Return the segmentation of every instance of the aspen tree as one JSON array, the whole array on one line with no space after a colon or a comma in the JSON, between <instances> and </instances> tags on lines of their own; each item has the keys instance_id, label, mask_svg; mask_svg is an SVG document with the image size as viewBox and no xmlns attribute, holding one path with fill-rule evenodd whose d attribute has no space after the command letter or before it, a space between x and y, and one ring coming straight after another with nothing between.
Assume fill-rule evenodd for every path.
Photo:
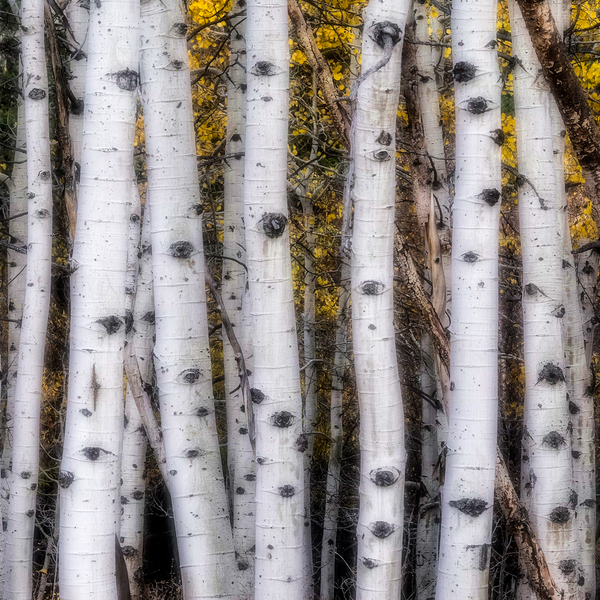
<instances>
[{"instance_id":1,"label":"aspen tree","mask_svg":"<svg viewBox=\"0 0 600 600\"><path fill-rule=\"evenodd\" d=\"M519 209L521 242L523 258L523 307L525 382L524 430L522 451L521 490L522 501L527 508L556 583L570 597L577 579L576 572L577 557L573 533L573 518L577 503L572 491L570 420L567 401L561 328L565 310L563 303L563 208L558 187L564 184L558 181L554 157L555 147L552 118L553 101L545 82L539 78L540 68L519 9L514 3L511 21L513 52L522 67L514 72L515 118L517 126L517 147L519 171L525 180L519 191ZM537 598L534 593L524 588L528 584L522 580L520 598Z\"/></svg>"},{"instance_id":2,"label":"aspen tree","mask_svg":"<svg viewBox=\"0 0 600 600\"><path fill-rule=\"evenodd\" d=\"M358 541L357 600L396 598L400 596L405 466L403 409L396 355L393 309L393 257L395 202L395 136L401 65L401 43L408 14L409 2L370 2L363 14L362 73L354 86L358 86L352 128L353 180L349 181L354 201L354 231L352 241L352 275L351 279L353 342L361 427L360 432L361 461L360 504L357 532Z\"/></svg>"},{"instance_id":3,"label":"aspen tree","mask_svg":"<svg viewBox=\"0 0 600 600\"><path fill-rule=\"evenodd\" d=\"M147 200L151 216L156 338L154 357L161 412L161 421L180 561L184 599L188 600L230 597L237 583L237 570L215 418L206 306L205 271L201 222L202 209L198 178L184 6L180 0L151 0L142 4L141 89L143 102L148 180Z\"/></svg>"},{"instance_id":4,"label":"aspen tree","mask_svg":"<svg viewBox=\"0 0 600 600\"><path fill-rule=\"evenodd\" d=\"M137 69L139 41L139 0L105 0L90 3L89 49L86 82L77 230L73 254L74 273L71 278L71 322L69 392L63 458L60 475L60 594L62 600L116 600L115 535L118 531L119 483L123 425L123 351L125 340L126 273L130 201L133 167L133 144L136 114Z\"/></svg>"},{"instance_id":5,"label":"aspen tree","mask_svg":"<svg viewBox=\"0 0 600 600\"><path fill-rule=\"evenodd\" d=\"M132 600L140 599L140 579L142 563L145 496L145 481L144 477L147 442L145 431L128 382L126 389L123 446L121 462L121 484L120 501L121 507L119 539L127 569ZM149 210L144 211L143 236L140 240L141 206L135 175L132 181L131 208L129 219L129 237L126 291L127 295L126 324L128 345L133 344L133 354L137 361L143 381L150 381L152 374L152 340L154 333L154 312L150 242L150 227Z\"/></svg>"},{"instance_id":6,"label":"aspen tree","mask_svg":"<svg viewBox=\"0 0 600 600\"><path fill-rule=\"evenodd\" d=\"M52 244L52 186L47 77L44 38L44 0L24 0L21 6L21 33L27 156L27 172L28 228L26 282L20 337L17 378L12 419L12 464L9 487L10 493L6 537L5 575L3 594L5 600L29 600L32 594L33 544L35 524L37 483L39 468L39 427L44 365L44 355L50 299Z\"/></svg>"},{"instance_id":7,"label":"aspen tree","mask_svg":"<svg viewBox=\"0 0 600 600\"><path fill-rule=\"evenodd\" d=\"M230 68L228 73L227 120L227 137L226 154L235 156L226 162L224 183L225 187L222 296L229 317L248 366L251 350L250 328L244 318L249 312L249 296L247 292L246 247L244 224L244 158L235 154L244 152L246 136L246 67L245 16L240 16L231 21L230 50ZM228 336L223 335L224 370L227 412L228 467L232 500L233 532L234 546L238 561L238 575L240 588L245 597L252 598L254 583L255 503L255 464L250 440L248 420L240 383L239 370ZM232 8L233 13L242 12L245 2L235 3Z\"/></svg>"},{"instance_id":8,"label":"aspen tree","mask_svg":"<svg viewBox=\"0 0 600 600\"><path fill-rule=\"evenodd\" d=\"M321 600L334 600L335 590L335 572L336 544L339 513L341 501L340 492L341 463L343 446L343 403L344 373L346 365L347 338L348 334L348 314L350 291L349 287L350 271L349 261L343 256L338 306L336 318L335 349L333 364L330 403L330 429L331 441L326 486L326 502L324 515L323 536L321 554L321 563L320 596Z\"/></svg>"},{"instance_id":9,"label":"aspen tree","mask_svg":"<svg viewBox=\"0 0 600 600\"><path fill-rule=\"evenodd\" d=\"M501 178L500 147L494 139L501 127L500 107L501 83L496 50L496 1L488 0L473 3L466 0L455 0L452 9L452 43L455 89L456 143L455 193L453 212L451 361L450 403L446 466L436 596L437 600L456 598L472 600L487 598L496 454L498 383L498 238Z\"/></svg>"},{"instance_id":10,"label":"aspen tree","mask_svg":"<svg viewBox=\"0 0 600 600\"><path fill-rule=\"evenodd\" d=\"M304 563L304 485L303 454L309 444L302 432L302 406L297 339L295 322L286 191L287 163L289 56L286 0L249 0L247 7L247 72L248 76L245 185L244 190L247 259L252 318L253 382L252 402L255 421L257 475L256 486L255 600L302 600L307 596Z\"/></svg>"}]
</instances>

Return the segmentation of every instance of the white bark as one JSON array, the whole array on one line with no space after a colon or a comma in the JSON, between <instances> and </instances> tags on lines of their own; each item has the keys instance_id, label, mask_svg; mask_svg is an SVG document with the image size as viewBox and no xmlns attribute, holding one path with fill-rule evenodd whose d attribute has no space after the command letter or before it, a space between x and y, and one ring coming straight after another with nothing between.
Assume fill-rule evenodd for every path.
<instances>
[{"instance_id":1,"label":"white bark","mask_svg":"<svg viewBox=\"0 0 600 600\"><path fill-rule=\"evenodd\" d=\"M73 95L77 100L77 105L71 104L69 116L69 131L71 138L75 172L75 182L77 187L80 179L84 106L85 85L87 65L89 12L89 0L71 0L64 9L70 25L69 40L72 45L71 52L71 60L69 68L73 78L69 81L69 87Z\"/></svg>"},{"instance_id":2,"label":"white bark","mask_svg":"<svg viewBox=\"0 0 600 600\"><path fill-rule=\"evenodd\" d=\"M7 523L10 476L12 460L13 432L13 422L21 329L21 323L26 286L26 254L7 249L8 267L8 318L12 320L8 322L8 360L6 380L6 408L4 424L2 455L0 461L1 472L0 485L0 513L2 517L3 529L0 533L0 589L2 589L4 570L3 562L5 555L4 549L5 539L4 527ZM9 208L11 220L9 222L9 234L11 243L21 246L27 246L27 219L28 203L26 195L27 189L27 174L26 155L22 152L14 152L15 163L10 180L6 182L9 188L10 200ZM18 112L16 148L26 149L25 116L25 106L23 98L19 95L17 101Z\"/></svg>"},{"instance_id":3,"label":"white bark","mask_svg":"<svg viewBox=\"0 0 600 600\"><path fill-rule=\"evenodd\" d=\"M145 493L145 481L144 477L147 442L145 431L128 383L126 390L123 444L121 463L121 486L120 499L121 507L119 539L127 568L132 600L138 600L141 594L140 581L142 564ZM152 286L151 254L146 251L150 243L150 228L149 209L145 214L143 231L144 239L140 242L141 207L138 187L134 176L132 183L131 208L129 219L129 239L127 259L128 263L126 287L127 300L126 311L126 330L128 343L134 346L133 351L139 366L143 381L149 381L152 373L152 337L154 333L154 312Z\"/></svg>"},{"instance_id":4,"label":"white bark","mask_svg":"<svg viewBox=\"0 0 600 600\"><path fill-rule=\"evenodd\" d=\"M130 199L132 180L139 38L139 0L104 0L90 3L91 10L78 213L78 225L72 258L76 269L71 278L71 331L69 391L63 459L60 477L60 594L62 600L115 600L117 595L115 573L115 534L118 530L119 483L123 425L123 352L125 337L126 272Z\"/></svg>"},{"instance_id":5,"label":"white bark","mask_svg":"<svg viewBox=\"0 0 600 600\"><path fill-rule=\"evenodd\" d=\"M474 3L464 0L454 0L452 12L452 43L454 66L456 118L456 179L453 211L451 369L449 424L436 599L481 600L487 598L496 454L498 383L498 239L501 179L500 147L493 141L492 132L501 128L501 83L495 43L489 43L496 38L496 1L484 0Z\"/></svg>"},{"instance_id":6,"label":"white bark","mask_svg":"<svg viewBox=\"0 0 600 600\"><path fill-rule=\"evenodd\" d=\"M568 218L563 221L563 235L564 247L563 262L564 276L563 301L566 311L563 320L563 343L565 358L565 373L568 395L568 404L573 426L571 451L573 475L573 488L577 495L577 504L575 516L575 524L577 535L577 547L579 551L578 594L584 599L589 594L587 600L593 599L595 595L595 539L596 517L595 490L596 491L593 396L588 388L590 384L590 371L586 359L581 310L579 302L576 270L574 266Z\"/></svg>"},{"instance_id":7,"label":"white bark","mask_svg":"<svg viewBox=\"0 0 600 600\"><path fill-rule=\"evenodd\" d=\"M161 418L180 561L184 598L188 600L230 597L233 593L236 568L227 499L224 485L215 418L207 321L200 196L198 180L185 18L180 0L150 0L142 5L141 81L144 116L148 181L147 201L151 211L156 335L154 354L161 411Z\"/></svg>"},{"instance_id":8,"label":"white bark","mask_svg":"<svg viewBox=\"0 0 600 600\"><path fill-rule=\"evenodd\" d=\"M437 411L427 400L423 399L422 404L421 445L422 450L421 461L421 479L422 487L428 492L421 497L419 507L416 538L416 570L417 600L426 600L435 597L437 562L441 512L440 508L439 485L438 474L436 470L439 455L437 430L438 428ZM433 356L433 348L429 337L425 335L421 343L422 355L421 384L421 391L434 399L437 393L437 385L435 373L435 362Z\"/></svg>"},{"instance_id":9,"label":"white bark","mask_svg":"<svg viewBox=\"0 0 600 600\"><path fill-rule=\"evenodd\" d=\"M255 510L255 467L237 362L227 335L223 335L224 370L227 413L228 465L232 504L234 548L237 556L239 585L244 597L251 598L253 594L254 580ZM244 157L235 157L226 164L225 185L222 297L246 362L251 352L250 328L244 325L244 311L248 312L249 297L246 291L247 285L243 195L244 191ZM239 17L231 22L232 28L230 40L230 69L228 73L227 138L226 154L244 152L246 133L246 73L244 69L246 64L245 17ZM235 3L232 8L233 13L241 11L243 6Z\"/></svg>"},{"instance_id":10,"label":"white bark","mask_svg":"<svg viewBox=\"0 0 600 600\"><path fill-rule=\"evenodd\" d=\"M336 319L335 351L333 365L330 405L330 429L331 441L326 486L326 502L324 516L321 561L320 600L334 600L335 590L335 571L336 545L339 511L341 502L340 491L341 462L343 446L343 395L344 373L346 365L347 338L348 332L348 314L350 291L349 287L350 269L346 259L342 265L338 309Z\"/></svg>"},{"instance_id":11,"label":"white bark","mask_svg":"<svg viewBox=\"0 0 600 600\"><path fill-rule=\"evenodd\" d=\"M13 443L12 470L10 476L10 496L6 537L5 577L3 595L5 600L29 600L32 595L32 566L37 484L39 468L39 427L44 365L44 355L50 299L52 244L52 180L49 129L48 90L44 40L44 0L24 0L21 6L22 48L27 152L28 252L25 295L19 345L18 374L15 392L12 425Z\"/></svg>"},{"instance_id":12,"label":"white bark","mask_svg":"<svg viewBox=\"0 0 600 600\"><path fill-rule=\"evenodd\" d=\"M363 14L362 74L355 84L359 85L353 124L352 154L354 162L354 231L352 245L352 272L351 285L354 358L360 411L360 444L361 452L360 505L358 524L357 600L382 600L400 597L405 470L404 419L396 352L393 307L393 258L395 203L395 147L396 115L399 96L402 39L410 6L408 2L370 2Z\"/></svg>"},{"instance_id":13,"label":"white bark","mask_svg":"<svg viewBox=\"0 0 600 600\"><path fill-rule=\"evenodd\" d=\"M596 322L594 305L596 300L600 255L595 248L577 255L576 261L578 281L580 286L579 297L582 314L584 339L586 355L586 363L590 366L593 349L594 337ZM580 247L590 241L583 238L578 241Z\"/></svg>"},{"instance_id":14,"label":"white bark","mask_svg":"<svg viewBox=\"0 0 600 600\"><path fill-rule=\"evenodd\" d=\"M518 57L521 67L514 72L515 117L517 126L517 147L519 170L526 180L519 190L520 229L523 260L523 309L525 376L525 396L521 494L556 583L571 598L577 578L577 551L573 534L573 512L578 501L572 497L570 420L566 399L565 366L562 346L561 325L565 312L562 295L563 287L563 208L558 187L564 182L558 181L554 155L556 148L552 115L554 103L547 87L540 75L540 67L519 9L515 3L510 14L514 56ZM520 589L520 598L537 598L533 591Z\"/></svg>"},{"instance_id":15,"label":"white bark","mask_svg":"<svg viewBox=\"0 0 600 600\"><path fill-rule=\"evenodd\" d=\"M245 187L244 191L247 258L252 317L253 369L253 405L256 427L257 480L256 485L256 511L255 600L303 600L305 596L304 545L304 490L303 453L307 447L306 437L302 433L302 406L290 252L286 194L289 60L286 0L249 0L247 14L247 49L248 79Z\"/></svg>"}]
</instances>

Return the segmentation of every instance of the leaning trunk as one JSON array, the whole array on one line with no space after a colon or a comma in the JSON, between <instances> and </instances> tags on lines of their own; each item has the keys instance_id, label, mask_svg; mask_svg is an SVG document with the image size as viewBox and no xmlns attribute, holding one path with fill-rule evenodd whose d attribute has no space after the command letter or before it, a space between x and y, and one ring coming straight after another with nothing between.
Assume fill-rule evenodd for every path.
<instances>
[{"instance_id":1,"label":"leaning trunk","mask_svg":"<svg viewBox=\"0 0 600 600\"><path fill-rule=\"evenodd\" d=\"M89 3L91 11L78 214L78 226L74 245L73 260L76 267L71 279L71 323L69 388L64 449L60 477L60 593L63 600L114 600L116 596L115 534L118 530L120 460L123 426L123 350L125 339L125 297L129 206L133 167L133 144L136 112L139 0L105 0ZM119 48L119 53L107 52L111 48Z\"/></svg>"},{"instance_id":2,"label":"leaning trunk","mask_svg":"<svg viewBox=\"0 0 600 600\"><path fill-rule=\"evenodd\" d=\"M22 58L23 62L27 155L28 237L27 250L26 286L19 344L18 373L15 392L12 425L13 445L12 468L10 476L10 497L6 538L5 578L3 596L5 600L29 600L32 595L32 567L36 504L36 493L39 468L39 428L44 366L44 355L50 299L52 244L52 185L48 101L48 83L45 57L44 34L44 0L24 0L22 4Z\"/></svg>"}]
</instances>

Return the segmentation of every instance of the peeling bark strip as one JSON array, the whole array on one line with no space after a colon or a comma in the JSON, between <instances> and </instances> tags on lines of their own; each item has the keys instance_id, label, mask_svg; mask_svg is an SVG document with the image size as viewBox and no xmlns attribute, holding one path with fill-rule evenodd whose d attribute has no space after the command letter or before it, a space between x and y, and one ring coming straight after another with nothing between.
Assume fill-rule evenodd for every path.
<instances>
[{"instance_id":1,"label":"peeling bark strip","mask_svg":"<svg viewBox=\"0 0 600 600\"><path fill-rule=\"evenodd\" d=\"M549 85L553 96L557 104L576 155L585 174L589 173L594 182L596 193L596 199L600 199L600 130L589 106L586 93L573 69L571 62L562 41L562 34L558 31L547 0L517 0L545 78Z\"/></svg>"}]
</instances>

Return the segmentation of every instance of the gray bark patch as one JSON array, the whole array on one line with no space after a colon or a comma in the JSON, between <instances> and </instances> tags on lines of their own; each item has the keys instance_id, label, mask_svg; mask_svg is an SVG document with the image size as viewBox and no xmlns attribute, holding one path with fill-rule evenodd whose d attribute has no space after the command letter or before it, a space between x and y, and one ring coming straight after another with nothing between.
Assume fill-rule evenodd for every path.
<instances>
[{"instance_id":1,"label":"gray bark patch","mask_svg":"<svg viewBox=\"0 0 600 600\"><path fill-rule=\"evenodd\" d=\"M200 378L201 372L199 368L191 368L181 372L180 375L181 378L185 383L192 384L196 383Z\"/></svg>"},{"instance_id":2,"label":"gray bark patch","mask_svg":"<svg viewBox=\"0 0 600 600\"><path fill-rule=\"evenodd\" d=\"M93 413L86 408L84 408L79 411L83 416L88 417L92 416Z\"/></svg>"},{"instance_id":3,"label":"gray bark patch","mask_svg":"<svg viewBox=\"0 0 600 600\"><path fill-rule=\"evenodd\" d=\"M244 427L240 427L242 428L239 428L239 434L242 435L246 435L248 433L248 429Z\"/></svg>"},{"instance_id":4,"label":"gray bark patch","mask_svg":"<svg viewBox=\"0 0 600 600\"><path fill-rule=\"evenodd\" d=\"M295 488L291 485L285 485L278 488L279 493L281 497L288 498L294 496L296 492Z\"/></svg>"},{"instance_id":5,"label":"gray bark patch","mask_svg":"<svg viewBox=\"0 0 600 600\"><path fill-rule=\"evenodd\" d=\"M253 473L248 473L250 474L246 474L243 478L247 481L255 481L256 479L256 475Z\"/></svg>"},{"instance_id":6,"label":"gray bark patch","mask_svg":"<svg viewBox=\"0 0 600 600\"><path fill-rule=\"evenodd\" d=\"M503 130L501 129L497 129L492 131L490 135L492 139L498 146L502 146L505 142L506 140L506 136Z\"/></svg>"},{"instance_id":7,"label":"gray bark patch","mask_svg":"<svg viewBox=\"0 0 600 600\"><path fill-rule=\"evenodd\" d=\"M582 272L587 275L591 275L592 274L594 270L592 266L590 265L589 261L586 260L585 266L582 268Z\"/></svg>"},{"instance_id":8,"label":"gray bark patch","mask_svg":"<svg viewBox=\"0 0 600 600\"><path fill-rule=\"evenodd\" d=\"M253 74L261 76L273 76L277 74L278 70L275 64L268 61L258 61L254 66L252 70Z\"/></svg>"},{"instance_id":9,"label":"gray bark patch","mask_svg":"<svg viewBox=\"0 0 600 600\"><path fill-rule=\"evenodd\" d=\"M454 65L453 72L453 76L455 80L460 83L465 83L471 81L476 75L476 66L466 61L460 61Z\"/></svg>"},{"instance_id":10,"label":"gray bark patch","mask_svg":"<svg viewBox=\"0 0 600 600\"><path fill-rule=\"evenodd\" d=\"M475 115L480 115L484 113L489 110L487 100L480 96L479 97L471 98L467 101L467 111Z\"/></svg>"},{"instance_id":11,"label":"gray bark patch","mask_svg":"<svg viewBox=\"0 0 600 600\"><path fill-rule=\"evenodd\" d=\"M135 91L138 85L139 75L136 71L127 68L118 72L114 74L117 86L121 89L128 91Z\"/></svg>"},{"instance_id":12,"label":"gray bark patch","mask_svg":"<svg viewBox=\"0 0 600 600\"><path fill-rule=\"evenodd\" d=\"M122 550L123 556L128 557L133 557L137 555L138 554L138 550L133 547L128 545L123 547L122 546Z\"/></svg>"},{"instance_id":13,"label":"gray bark patch","mask_svg":"<svg viewBox=\"0 0 600 600\"><path fill-rule=\"evenodd\" d=\"M393 140L392 134L388 132L382 130L376 141L378 143L385 146L390 146Z\"/></svg>"},{"instance_id":14,"label":"gray bark patch","mask_svg":"<svg viewBox=\"0 0 600 600\"><path fill-rule=\"evenodd\" d=\"M384 48L386 44L386 38L390 40L394 47L401 39L401 29L397 24L390 21L383 21L378 23L373 26L371 38L379 47Z\"/></svg>"},{"instance_id":15,"label":"gray bark patch","mask_svg":"<svg viewBox=\"0 0 600 600\"><path fill-rule=\"evenodd\" d=\"M569 496L569 506L571 509L575 509L577 507L578 503L578 496L577 492L573 489L572 489Z\"/></svg>"},{"instance_id":16,"label":"gray bark patch","mask_svg":"<svg viewBox=\"0 0 600 600\"><path fill-rule=\"evenodd\" d=\"M129 499L124 496L122 496L121 495L120 500L121 505L124 505L129 504Z\"/></svg>"},{"instance_id":17,"label":"gray bark patch","mask_svg":"<svg viewBox=\"0 0 600 600\"><path fill-rule=\"evenodd\" d=\"M102 325L105 329L108 335L111 335L118 332L123 322L119 317L115 315L110 315L112 316L105 317L98 320L96 322Z\"/></svg>"},{"instance_id":18,"label":"gray bark patch","mask_svg":"<svg viewBox=\"0 0 600 600\"><path fill-rule=\"evenodd\" d=\"M538 293L542 293L539 287L532 283L527 283L524 287L526 293L531 296L535 295Z\"/></svg>"},{"instance_id":19,"label":"gray bark patch","mask_svg":"<svg viewBox=\"0 0 600 600\"><path fill-rule=\"evenodd\" d=\"M399 479L400 475L399 471L392 467L385 467L372 470L369 475L370 479L376 486L383 487L388 487L393 485Z\"/></svg>"},{"instance_id":20,"label":"gray bark patch","mask_svg":"<svg viewBox=\"0 0 600 600\"><path fill-rule=\"evenodd\" d=\"M237 565L239 571L244 571L248 569L249 567L248 563L238 562Z\"/></svg>"},{"instance_id":21,"label":"gray bark patch","mask_svg":"<svg viewBox=\"0 0 600 600\"><path fill-rule=\"evenodd\" d=\"M577 459L579 459L582 453L580 451L572 450L571 453L572 458Z\"/></svg>"},{"instance_id":22,"label":"gray bark patch","mask_svg":"<svg viewBox=\"0 0 600 600\"><path fill-rule=\"evenodd\" d=\"M177 35L181 37L184 37L187 33L188 29L188 25L184 22L178 22L172 25L172 31Z\"/></svg>"},{"instance_id":23,"label":"gray bark patch","mask_svg":"<svg viewBox=\"0 0 600 600\"><path fill-rule=\"evenodd\" d=\"M75 477L73 472L67 471L60 471L58 480L61 488L66 489L73 483Z\"/></svg>"},{"instance_id":24,"label":"gray bark patch","mask_svg":"<svg viewBox=\"0 0 600 600\"><path fill-rule=\"evenodd\" d=\"M379 162L383 162L387 161L391 159L390 153L386 150L381 149L373 152L373 157Z\"/></svg>"},{"instance_id":25,"label":"gray bark patch","mask_svg":"<svg viewBox=\"0 0 600 600\"><path fill-rule=\"evenodd\" d=\"M483 543L481 547L480 554L479 571L486 571L488 564L489 556L490 544Z\"/></svg>"},{"instance_id":26,"label":"gray bark patch","mask_svg":"<svg viewBox=\"0 0 600 600\"><path fill-rule=\"evenodd\" d=\"M490 206L495 206L500 199L501 194L497 189L493 188L487 188L482 191L480 195L484 202Z\"/></svg>"},{"instance_id":27,"label":"gray bark patch","mask_svg":"<svg viewBox=\"0 0 600 600\"><path fill-rule=\"evenodd\" d=\"M25 513L27 517L31 518L32 517L35 515L35 511L32 509Z\"/></svg>"},{"instance_id":28,"label":"gray bark patch","mask_svg":"<svg viewBox=\"0 0 600 600\"><path fill-rule=\"evenodd\" d=\"M133 328L134 319L133 314L130 310L126 310L125 315L125 332L126 334L130 333Z\"/></svg>"},{"instance_id":29,"label":"gray bark patch","mask_svg":"<svg viewBox=\"0 0 600 600\"><path fill-rule=\"evenodd\" d=\"M361 283L358 287L359 291L366 295L378 295L382 294L385 289L385 285L381 282L373 280L368 280Z\"/></svg>"},{"instance_id":30,"label":"gray bark patch","mask_svg":"<svg viewBox=\"0 0 600 600\"><path fill-rule=\"evenodd\" d=\"M564 524L569 521L571 516L570 512L568 508L563 506L555 507L551 512L549 516L550 521L554 523L560 524Z\"/></svg>"},{"instance_id":31,"label":"gray bark patch","mask_svg":"<svg viewBox=\"0 0 600 600\"><path fill-rule=\"evenodd\" d=\"M144 496L144 492L140 491L141 490L136 490L131 494L133 499L138 501L142 499Z\"/></svg>"},{"instance_id":32,"label":"gray bark patch","mask_svg":"<svg viewBox=\"0 0 600 600\"><path fill-rule=\"evenodd\" d=\"M295 449L301 453L304 453L308 448L308 439L307 435L303 434L300 434L296 440L294 445Z\"/></svg>"},{"instance_id":33,"label":"gray bark patch","mask_svg":"<svg viewBox=\"0 0 600 600\"><path fill-rule=\"evenodd\" d=\"M565 378L562 369L558 366L552 363L546 363L540 371L538 375L538 379L537 383L545 381L551 385L556 385L561 382L565 382Z\"/></svg>"},{"instance_id":34,"label":"gray bark patch","mask_svg":"<svg viewBox=\"0 0 600 600\"><path fill-rule=\"evenodd\" d=\"M182 69L184 65L183 61L177 59L170 62L169 65L171 67L175 70L180 70Z\"/></svg>"},{"instance_id":35,"label":"gray bark patch","mask_svg":"<svg viewBox=\"0 0 600 600\"><path fill-rule=\"evenodd\" d=\"M147 311L143 316L141 320L150 324L153 325L155 324L155 312L153 311Z\"/></svg>"},{"instance_id":36,"label":"gray bark patch","mask_svg":"<svg viewBox=\"0 0 600 600\"><path fill-rule=\"evenodd\" d=\"M581 411L580 410L579 406L572 401L569 401L569 413L573 415L577 414Z\"/></svg>"},{"instance_id":37,"label":"gray bark patch","mask_svg":"<svg viewBox=\"0 0 600 600\"><path fill-rule=\"evenodd\" d=\"M256 388L251 388L250 392L251 394L251 399L253 403L258 404L262 403L265 398L265 397L264 393L260 390Z\"/></svg>"},{"instance_id":38,"label":"gray bark patch","mask_svg":"<svg viewBox=\"0 0 600 600\"><path fill-rule=\"evenodd\" d=\"M287 411L280 411L275 413L271 417L271 422L273 426L280 428L285 428L289 427L294 423L295 419L293 414Z\"/></svg>"},{"instance_id":39,"label":"gray bark patch","mask_svg":"<svg viewBox=\"0 0 600 600\"><path fill-rule=\"evenodd\" d=\"M565 269L570 268L573 266L567 260L563 259L562 262L562 268Z\"/></svg>"},{"instance_id":40,"label":"gray bark patch","mask_svg":"<svg viewBox=\"0 0 600 600\"><path fill-rule=\"evenodd\" d=\"M561 434L556 431L551 431L543 437L542 442L555 449L557 449L565 444L565 438Z\"/></svg>"},{"instance_id":41,"label":"gray bark patch","mask_svg":"<svg viewBox=\"0 0 600 600\"><path fill-rule=\"evenodd\" d=\"M369 569L373 569L381 565L380 561L376 560L377 559L367 558L366 557L362 559L362 562L365 567Z\"/></svg>"},{"instance_id":42,"label":"gray bark patch","mask_svg":"<svg viewBox=\"0 0 600 600\"><path fill-rule=\"evenodd\" d=\"M33 100L41 100L45 98L46 98L46 94L45 90L38 88L34 88L28 93L28 97Z\"/></svg>"},{"instance_id":43,"label":"gray bark patch","mask_svg":"<svg viewBox=\"0 0 600 600\"><path fill-rule=\"evenodd\" d=\"M208 408L204 407L199 407L196 412L197 416L204 417L206 417L209 413L210 412Z\"/></svg>"},{"instance_id":44,"label":"gray bark patch","mask_svg":"<svg viewBox=\"0 0 600 600\"><path fill-rule=\"evenodd\" d=\"M558 318L562 318L565 316L566 312L565 306L561 304L554 309L551 314L555 317Z\"/></svg>"},{"instance_id":45,"label":"gray bark patch","mask_svg":"<svg viewBox=\"0 0 600 600\"><path fill-rule=\"evenodd\" d=\"M265 457L258 457L257 456L256 461L259 465L263 465L264 464L267 462L267 458Z\"/></svg>"},{"instance_id":46,"label":"gray bark patch","mask_svg":"<svg viewBox=\"0 0 600 600\"><path fill-rule=\"evenodd\" d=\"M203 455L205 453L199 448L189 448L184 451L184 456L189 459L192 459Z\"/></svg>"},{"instance_id":47,"label":"gray bark patch","mask_svg":"<svg viewBox=\"0 0 600 600\"><path fill-rule=\"evenodd\" d=\"M84 106L85 106L83 98L78 98L73 102L71 103L70 108L71 114L72 114L76 116L80 116L83 114L84 110Z\"/></svg>"},{"instance_id":48,"label":"gray bark patch","mask_svg":"<svg viewBox=\"0 0 600 600\"><path fill-rule=\"evenodd\" d=\"M170 470L169 473L171 476L175 476L177 474L177 470Z\"/></svg>"},{"instance_id":49,"label":"gray bark patch","mask_svg":"<svg viewBox=\"0 0 600 600\"><path fill-rule=\"evenodd\" d=\"M472 517L478 517L488 508L485 500L477 498L463 498L456 501L449 501L450 506L458 509L459 511Z\"/></svg>"},{"instance_id":50,"label":"gray bark patch","mask_svg":"<svg viewBox=\"0 0 600 600\"><path fill-rule=\"evenodd\" d=\"M595 500L591 499L586 499L579 505L589 508L593 508L597 505L596 504Z\"/></svg>"},{"instance_id":51,"label":"gray bark patch","mask_svg":"<svg viewBox=\"0 0 600 600\"><path fill-rule=\"evenodd\" d=\"M181 258L186 259L191 256L195 249L193 244L187 241L179 241L172 243L169 247L169 254L175 258Z\"/></svg>"},{"instance_id":52,"label":"gray bark patch","mask_svg":"<svg viewBox=\"0 0 600 600\"><path fill-rule=\"evenodd\" d=\"M20 473L20 477L23 479L29 479L31 476L31 472L27 471L24 471Z\"/></svg>"},{"instance_id":53,"label":"gray bark patch","mask_svg":"<svg viewBox=\"0 0 600 600\"><path fill-rule=\"evenodd\" d=\"M240 495L244 495L245 493L245 489L242 487L237 487L236 490L236 494Z\"/></svg>"},{"instance_id":54,"label":"gray bark patch","mask_svg":"<svg viewBox=\"0 0 600 600\"><path fill-rule=\"evenodd\" d=\"M284 233L288 220L286 216L281 213L264 213L260 221L264 232L267 237L274 239L281 237Z\"/></svg>"},{"instance_id":55,"label":"gray bark patch","mask_svg":"<svg viewBox=\"0 0 600 600\"><path fill-rule=\"evenodd\" d=\"M569 574L574 572L576 568L576 564L577 564L575 559L567 559L559 561L558 568L561 570L563 574Z\"/></svg>"},{"instance_id":56,"label":"gray bark patch","mask_svg":"<svg viewBox=\"0 0 600 600\"><path fill-rule=\"evenodd\" d=\"M471 251L468 252L462 255L463 260L468 263L472 263L476 262L479 258L479 257L475 252Z\"/></svg>"},{"instance_id":57,"label":"gray bark patch","mask_svg":"<svg viewBox=\"0 0 600 600\"><path fill-rule=\"evenodd\" d=\"M82 452L89 460L94 461L98 460L102 453L108 454L107 451L99 447L86 447L82 449Z\"/></svg>"},{"instance_id":58,"label":"gray bark patch","mask_svg":"<svg viewBox=\"0 0 600 600\"><path fill-rule=\"evenodd\" d=\"M386 538L393 533L395 529L394 525L384 521L376 521L371 525L370 530L373 535L378 538L382 539Z\"/></svg>"}]
</instances>

